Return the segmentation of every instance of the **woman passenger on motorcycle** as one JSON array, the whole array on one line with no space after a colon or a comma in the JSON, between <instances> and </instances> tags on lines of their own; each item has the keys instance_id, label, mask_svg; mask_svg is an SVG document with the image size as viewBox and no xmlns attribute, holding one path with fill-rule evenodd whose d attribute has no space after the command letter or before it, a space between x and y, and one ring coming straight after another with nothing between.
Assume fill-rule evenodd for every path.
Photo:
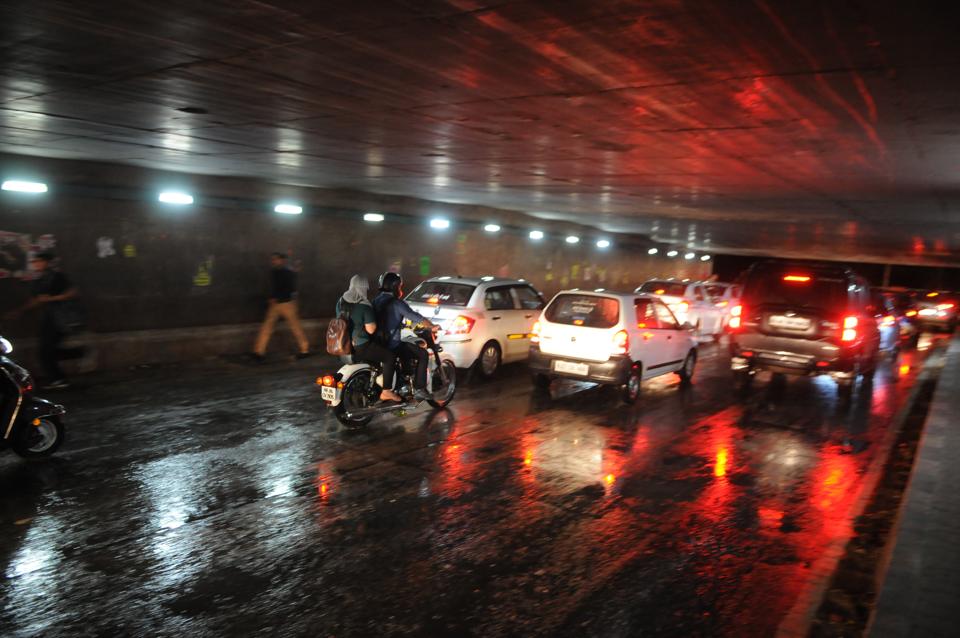
<instances>
[{"instance_id":1,"label":"woman passenger on motorcycle","mask_svg":"<svg viewBox=\"0 0 960 638\"><path fill-rule=\"evenodd\" d=\"M339 299L336 306L336 313L338 317L342 310L348 313L352 330L353 361L379 364L382 368L385 387L380 395L380 401L403 401L391 388L396 360L396 355L384 347L374 342L372 336L377 328L375 313L367 295L369 286L367 280L359 275L354 275L350 281L349 289Z\"/></svg>"}]
</instances>

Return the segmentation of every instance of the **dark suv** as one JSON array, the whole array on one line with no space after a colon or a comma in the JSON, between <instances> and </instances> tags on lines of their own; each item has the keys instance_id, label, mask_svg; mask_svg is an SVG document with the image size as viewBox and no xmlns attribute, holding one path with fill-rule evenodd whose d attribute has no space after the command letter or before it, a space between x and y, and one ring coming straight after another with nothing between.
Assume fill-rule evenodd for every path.
<instances>
[{"instance_id":1,"label":"dark suv","mask_svg":"<svg viewBox=\"0 0 960 638\"><path fill-rule=\"evenodd\" d=\"M850 388L858 375L871 376L876 369L880 338L868 284L851 270L840 265L772 262L760 262L752 266L745 275L741 304L731 309L729 324L732 367L744 389L758 370L801 375L831 374L842 391Z\"/></svg>"}]
</instances>

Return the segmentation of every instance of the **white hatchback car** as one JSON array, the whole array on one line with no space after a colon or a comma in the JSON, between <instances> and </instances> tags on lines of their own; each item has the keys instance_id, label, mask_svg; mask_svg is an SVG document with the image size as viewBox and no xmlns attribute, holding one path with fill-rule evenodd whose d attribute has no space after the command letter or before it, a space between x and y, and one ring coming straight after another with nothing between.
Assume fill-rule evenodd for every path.
<instances>
[{"instance_id":1,"label":"white hatchback car","mask_svg":"<svg viewBox=\"0 0 960 638\"><path fill-rule=\"evenodd\" d=\"M704 283L686 280L664 279L647 281L635 291L659 297L671 310L681 323L688 322L693 326L696 338L711 337L718 340L723 332L724 312L713 303L706 291Z\"/></svg>"},{"instance_id":2,"label":"white hatchback car","mask_svg":"<svg viewBox=\"0 0 960 638\"><path fill-rule=\"evenodd\" d=\"M525 360L528 356L532 327L545 303L541 293L524 280L489 277L444 277L428 278L404 297L414 310L440 326L439 343L453 359L457 367L466 368L475 365L485 377L493 376L502 363Z\"/></svg>"},{"instance_id":3,"label":"white hatchback car","mask_svg":"<svg viewBox=\"0 0 960 638\"><path fill-rule=\"evenodd\" d=\"M693 377L697 355L697 343L688 324L680 324L667 306L654 295L600 291L569 290L558 293L545 308L535 326L528 364L534 375L534 383L543 388L556 376L621 387L624 401L632 404L639 397L641 380L676 372L685 383Z\"/></svg>"}]
</instances>

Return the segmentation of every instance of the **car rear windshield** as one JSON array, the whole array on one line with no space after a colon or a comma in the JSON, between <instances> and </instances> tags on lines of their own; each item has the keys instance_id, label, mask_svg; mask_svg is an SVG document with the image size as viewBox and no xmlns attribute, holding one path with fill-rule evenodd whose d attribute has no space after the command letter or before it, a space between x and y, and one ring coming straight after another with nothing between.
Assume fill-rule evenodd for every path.
<instances>
[{"instance_id":1,"label":"car rear windshield","mask_svg":"<svg viewBox=\"0 0 960 638\"><path fill-rule=\"evenodd\" d=\"M648 281L641 286L638 292L650 293L660 295L664 295L681 297L685 295L686 284L682 283L657 281Z\"/></svg>"},{"instance_id":2,"label":"car rear windshield","mask_svg":"<svg viewBox=\"0 0 960 638\"><path fill-rule=\"evenodd\" d=\"M744 287L743 299L745 304L778 304L836 312L843 312L847 304L847 284L845 280L837 277L810 275L791 275L781 272L767 272L751 276ZM796 277L793 281L786 280L785 277Z\"/></svg>"},{"instance_id":3,"label":"car rear windshield","mask_svg":"<svg viewBox=\"0 0 960 638\"><path fill-rule=\"evenodd\" d=\"M413 303L426 303L434 305L453 306L466 306L475 290L475 285L427 281L420 284L407 296L407 301Z\"/></svg>"},{"instance_id":4,"label":"car rear windshield","mask_svg":"<svg viewBox=\"0 0 960 638\"><path fill-rule=\"evenodd\" d=\"M716 285L707 285L706 288L707 293L710 297L719 298L723 297L727 288L726 286Z\"/></svg>"},{"instance_id":5,"label":"car rear windshield","mask_svg":"<svg viewBox=\"0 0 960 638\"><path fill-rule=\"evenodd\" d=\"M546 310L545 315L546 320L553 323L598 328L611 328L617 324L619 317L619 301L613 298L589 295L569 294L560 294L552 301Z\"/></svg>"}]
</instances>

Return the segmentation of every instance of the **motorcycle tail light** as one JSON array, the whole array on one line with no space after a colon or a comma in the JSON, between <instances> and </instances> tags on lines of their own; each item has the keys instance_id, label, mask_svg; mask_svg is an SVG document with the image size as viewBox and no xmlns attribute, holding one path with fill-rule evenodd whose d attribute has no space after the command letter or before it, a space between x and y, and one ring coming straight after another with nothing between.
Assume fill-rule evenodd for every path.
<instances>
[{"instance_id":1,"label":"motorcycle tail light","mask_svg":"<svg viewBox=\"0 0 960 638\"><path fill-rule=\"evenodd\" d=\"M454 335L465 335L470 333L475 323L475 319L462 315L458 315L451 323L447 333Z\"/></svg>"},{"instance_id":2,"label":"motorcycle tail light","mask_svg":"<svg viewBox=\"0 0 960 638\"><path fill-rule=\"evenodd\" d=\"M335 383L335 378L331 375L326 375L318 379L319 384L325 387L333 387Z\"/></svg>"}]
</instances>

